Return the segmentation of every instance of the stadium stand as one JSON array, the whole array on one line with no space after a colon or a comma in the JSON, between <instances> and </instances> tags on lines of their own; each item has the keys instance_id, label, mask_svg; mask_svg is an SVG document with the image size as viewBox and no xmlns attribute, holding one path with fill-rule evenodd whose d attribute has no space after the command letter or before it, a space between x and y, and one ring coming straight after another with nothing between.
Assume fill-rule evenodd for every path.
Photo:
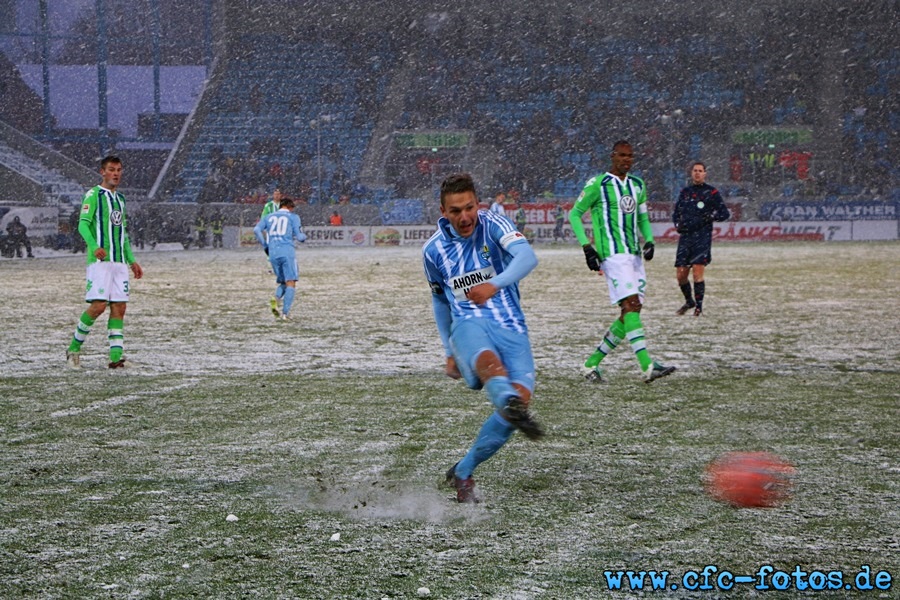
<instances>
[{"instance_id":1,"label":"stadium stand","mask_svg":"<svg viewBox=\"0 0 900 600\"><path fill-rule=\"evenodd\" d=\"M829 200L862 197L897 198L897 76L900 53L891 42L891 26L875 17L891 3L866 2L866 10L849 11L838 2L789 4L763 0L745 11L723 11L698 30L697 17L708 16L701 5L668 9L639 1L628 14L600 16L577 6L547 13L544 2L485 7L474 1L440 12L412 2L400 12L373 2L367 15L324 9L315 3L261 3L248 12L242 2L197 3L178 26L168 23L178 12L175 2L160 2L163 31L175 41L160 51L165 65L207 60L189 36L202 30L215 39L217 67L209 63L209 84L175 153L121 144L130 161L143 165L134 180L142 188L161 183L157 199L181 203L258 202L276 185L305 203L381 203L401 197L429 197L442 170L460 166L477 172L490 193L511 191L525 199L576 196L586 178L605 165L609 145L615 138L629 137L639 149L638 173L647 178L653 199L667 202L684 181L684 166L692 159L705 158L726 196ZM87 163L91 148L79 151L69 132L49 129L33 97L16 114L2 113L3 119ZM465 132L469 146L463 153L437 148L399 153L391 144L394 132ZM109 56L126 64L147 64L147 46L115 38ZM68 64L86 60L94 45L69 43L62 52ZM11 63L3 68L4 99L23 91ZM128 18L127 4L113 0L109 18L111 27ZM79 19L89 39L92 29L89 8ZM177 127L169 127L166 143L173 144ZM148 31L138 28L133 35L145 40Z\"/></svg>"}]
</instances>

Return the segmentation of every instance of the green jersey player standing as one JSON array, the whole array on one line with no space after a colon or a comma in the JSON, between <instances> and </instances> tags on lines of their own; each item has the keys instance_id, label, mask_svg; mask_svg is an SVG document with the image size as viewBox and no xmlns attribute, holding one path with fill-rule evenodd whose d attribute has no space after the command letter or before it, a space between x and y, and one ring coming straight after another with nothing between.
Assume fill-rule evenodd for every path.
<instances>
[{"instance_id":1,"label":"green jersey player standing","mask_svg":"<svg viewBox=\"0 0 900 600\"><path fill-rule=\"evenodd\" d=\"M277 188L273 191L272 198L268 200L264 206L260 216L260 220L264 220L266 216L279 210L282 194L280 188Z\"/></svg>"},{"instance_id":2,"label":"green jersey player standing","mask_svg":"<svg viewBox=\"0 0 900 600\"><path fill-rule=\"evenodd\" d=\"M107 156L101 160L100 173L103 183L90 189L85 195L81 209L78 231L85 241L87 248L87 279L85 300L90 304L81 316L66 354L68 367L80 368L80 350L95 321L109 305L110 311L108 323L109 357L109 369L125 367L123 352L123 321L129 294L129 266L136 280L143 276L142 269L133 256L126 228L125 197L116 191L122 176L122 162L117 156Z\"/></svg>"},{"instance_id":3,"label":"green jersey player standing","mask_svg":"<svg viewBox=\"0 0 900 600\"><path fill-rule=\"evenodd\" d=\"M624 338L628 339L640 365L644 381L647 383L675 372L675 367L666 367L651 359L646 347L644 331L640 316L646 285L646 275L641 256L648 261L654 257L654 240L646 206L647 192L643 180L628 173L634 163L634 153L629 142L621 140L614 144L611 156L611 171L590 179L577 199L569 215L574 234L583 248L588 267L605 275L611 302L621 308L621 316L610 325L596 351L585 361L583 368L585 377L594 383L603 381L600 363ZM585 212L590 212L594 236L593 245L586 234L582 218ZM639 233L645 241L642 251L638 237Z\"/></svg>"}]
</instances>

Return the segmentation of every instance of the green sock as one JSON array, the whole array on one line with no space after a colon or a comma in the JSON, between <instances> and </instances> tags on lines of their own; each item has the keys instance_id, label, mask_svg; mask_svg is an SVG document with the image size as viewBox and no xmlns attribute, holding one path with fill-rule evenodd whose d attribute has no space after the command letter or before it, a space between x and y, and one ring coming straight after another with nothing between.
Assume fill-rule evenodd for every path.
<instances>
[{"instance_id":1,"label":"green sock","mask_svg":"<svg viewBox=\"0 0 900 600\"><path fill-rule=\"evenodd\" d=\"M629 312L624 315L624 326L627 337L637 358L643 372L652 364L652 360L647 350L642 323L638 312Z\"/></svg>"},{"instance_id":2,"label":"green sock","mask_svg":"<svg viewBox=\"0 0 900 600\"><path fill-rule=\"evenodd\" d=\"M123 319L109 319L108 324L108 337L110 349L109 352L110 362L117 362L122 358L123 352Z\"/></svg>"},{"instance_id":3,"label":"green sock","mask_svg":"<svg viewBox=\"0 0 900 600\"><path fill-rule=\"evenodd\" d=\"M616 320L610 326L604 336L603 340L594 353L585 361L584 366L591 368L597 366L622 340L625 335L625 330L624 325L621 320Z\"/></svg>"},{"instance_id":4,"label":"green sock","mask_svg":"<svg viewBox=\"0 0 900 600\"><path fill-rule=\"evenodd\" d=\"M71 352L79 352L82 345L88 336L95 321L95 319L90 317L86 311L81 316L77 326L68 350Z\"/></svg>"}]
</instances>

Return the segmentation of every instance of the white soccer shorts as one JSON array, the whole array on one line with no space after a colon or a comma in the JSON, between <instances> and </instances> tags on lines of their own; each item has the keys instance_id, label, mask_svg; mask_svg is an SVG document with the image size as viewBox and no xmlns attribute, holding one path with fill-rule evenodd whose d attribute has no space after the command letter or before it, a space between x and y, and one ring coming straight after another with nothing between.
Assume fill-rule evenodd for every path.
<instances>
[{"instance_id":1,"label":"white soccer shorts","mask_svg":"<svg viewBox=\"0 0 900 600\"><path fill-rule=\"evenodd\" d=\"M622 299L637 294L642 304L643 304L647 280L642 258L636 255L626 254L616 254L607 258L600 264L607 283L611 304L617 305Z\"/></svg>"},{"instance_id":2,"label":"white soccer shorts","mask_svg":"<svg viewBox=\"0 0 900 600\"><path fill-rule=\"evenodd\" d=\"M123 263L104 261L97 261L87 266L87 279L85 300L89 302L100 300L111 302L127 302L129 298L129 266Z\"/></svg>"}]
</instances>

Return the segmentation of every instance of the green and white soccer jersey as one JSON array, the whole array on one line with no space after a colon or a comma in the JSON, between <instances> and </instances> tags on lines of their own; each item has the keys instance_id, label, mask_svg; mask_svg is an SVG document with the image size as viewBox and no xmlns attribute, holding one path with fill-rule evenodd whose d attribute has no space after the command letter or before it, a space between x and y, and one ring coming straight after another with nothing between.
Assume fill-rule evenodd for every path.
<instances>
[{"instance_id":1,"label":"green and white soccer jersey","mask_svg":"<svg viewBox=\"0 0 900 600\"><path fill-rule=\"evenodd\" d=\"M263 220L268 215L278 210L279 208L273 200L269 200L265 204L261 213L260 220Z\"/></svg>"},{"instance_id":2,"label":"green and white soccer jersey","mask_svg":"<svg viewBox=\"0 0 900 600\"><path fill-rule=\"evenodd\" d=\"M646 187L642 179L628 174L623 180L608 172L589 179L570 212L570 220L575 234L582 246L590 243L582 221L582 215L588 211L591 216L595 247L602 260L616 254L640 255L641 245L638 237L639 233L646 241L654 241L646 207L647 197Z\"/></svg>"},{"instance_id":3,"label":"green and white soccer jersey","mask_svg":"<svg viewBox=\"0 0 900 600\"><path fill-rule=\"evenodd\" d=\"M100 186L95 186L86 193L82 204L79 229L83 231L83 225L87 224L87 264L95 262L94 250L102 247L107 253L106 261L131 264L134 260L126 230L125 198L122 194L108 190Z\"/></svg>"}]
</instances>

